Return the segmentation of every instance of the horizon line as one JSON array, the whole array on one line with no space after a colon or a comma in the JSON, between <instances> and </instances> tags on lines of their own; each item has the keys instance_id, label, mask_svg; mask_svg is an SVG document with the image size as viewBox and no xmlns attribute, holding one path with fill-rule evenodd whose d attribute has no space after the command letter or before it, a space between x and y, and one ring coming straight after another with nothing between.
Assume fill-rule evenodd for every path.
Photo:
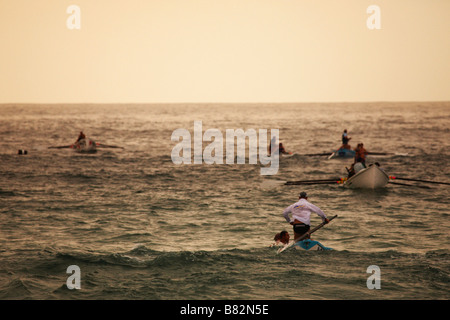
<instances>
[{"instance_id":1,"label":"horizon line","mask_svg":"<svg viewBox=\"0 0 450 320\"><path fill-rule=\"evenodd\" d=\"M190 101L182 102L132 102L0 102L0 105L11 105L15 104L30 105L80 105L86 104L109 105L140 105L144 104L151 105L166 105L189 104L205 105L208 104L222 104L220 105L229 104L347 104L370 103L450 103L450 100L380 100L366 101L360 100L362 101L295 101L283 102L279 101L259 102L221 102L217 101L205 102L188 102Z\"/></svg>"}]
</instances>

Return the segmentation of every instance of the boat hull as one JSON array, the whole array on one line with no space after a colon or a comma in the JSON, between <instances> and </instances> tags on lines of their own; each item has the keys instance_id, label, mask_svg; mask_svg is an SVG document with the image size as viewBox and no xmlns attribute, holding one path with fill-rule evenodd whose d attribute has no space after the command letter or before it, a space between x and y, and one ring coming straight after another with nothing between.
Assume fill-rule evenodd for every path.
<instances>
[{"instance_id":1,"label":"boat hull","mask_svg":"<svg viewBox=\"0 0 450 320\"><path fill-rule=\"evenodd\" d=\"M294 246L296 250L316 251L331 250L333 249L324 246L318 241L308 239L297 242Z\"/></svg>"},{"instance_id":2,"label":"boat hull","mask_svg":"<svg viewBox=\"0 0 450 320\"><path fill-rule=\"evenodd\" d=\"M90 139L82 139L78 141L73 145L73 149L77 152L82 153L95 153L97 150L95 141L94 141Z\"/></svg>"},{"instance_id":3,"label":"boat hull","mask_svg":"<svg viewBox=\"0 0 450 320\"><path fill-rule=\"evenodd\" d=\"M344 186L351 188L362 188L371 189L382 188L386 186L389 181L389 177L378 165L372 165L368 167L361 170L351 177L346 181L345 180Z\"/></svg>"},{"instance_id":4,"label":"boat hull","mask_svg":"<svg viewBox=\"0 0 450 320\"><path fill-rule=\"evenodd\" d=\"M345 158L353 158L355 155L355 151L350 149L342 149L342 148L335 151L330 155L328 159Z\"/></svg>"}]
</instances>

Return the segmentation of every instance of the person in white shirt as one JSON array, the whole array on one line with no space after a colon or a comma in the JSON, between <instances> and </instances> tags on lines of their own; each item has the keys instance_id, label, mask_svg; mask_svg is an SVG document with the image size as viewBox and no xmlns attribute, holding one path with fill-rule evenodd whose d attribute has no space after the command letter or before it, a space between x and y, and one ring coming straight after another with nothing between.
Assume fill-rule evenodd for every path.
<instances>
[{"instance_id":1,"label":"person in white shirt","mask_svg":"<svg viewBox=\"0 0 450 320\"><path fill-rule=\"evenodd\" d=\"M299 196L299 201L291 205L284 210L283 215L287 222L294 226L293 228L295 239L297 239L306 233L310 230L310 218L311 212L315 212L317 214L321 217L323 222L328 223L329 221L324 213L321 209L307 201L308 197L306 192L301 192ZM291 214L291 217L288 215Z\"/></svg>"}]
</instances>

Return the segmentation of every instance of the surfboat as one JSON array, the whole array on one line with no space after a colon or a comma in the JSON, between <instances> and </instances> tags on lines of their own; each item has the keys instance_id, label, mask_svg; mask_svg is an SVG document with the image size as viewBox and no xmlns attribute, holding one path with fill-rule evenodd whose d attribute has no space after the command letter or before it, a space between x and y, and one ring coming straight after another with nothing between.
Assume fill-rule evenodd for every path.
<instances>
[{"instance_id":1,"label":"surfboat","mask_svg":"<svg viewBox=\"0 0 450 320\"><path fill-rule=\"evenodd\" d=\"M77 152L82 153L93 153L97 151L96 142L90 139L86 138L87 139L82 139L74 143L72 148Z\"/></svg>"},{"instance_id":2,"label":"surfboat","mask_svg":"<svg viewBox=\"0 0 450 320\"><path fill-rule=\"evenodd\" d=\"M352 188L364 188L369 189L382 188L386 186L389 182L389 177L377 164L373 164L368 167L358 170L356 174L355 174L349 178L344 182L344 186Z\"/></svg>"},{"instance_id":3,"label":"surfboat","mask_svg":"<svg viewBox=\"0 0 450 320\"><path fill-rule=\"evenodd\" d=\"M333 152L328 158L328 159L343 158L351 158L355 156L355 151L350 149L345 149L341 148Z\"/></svg>"}]
</instances>

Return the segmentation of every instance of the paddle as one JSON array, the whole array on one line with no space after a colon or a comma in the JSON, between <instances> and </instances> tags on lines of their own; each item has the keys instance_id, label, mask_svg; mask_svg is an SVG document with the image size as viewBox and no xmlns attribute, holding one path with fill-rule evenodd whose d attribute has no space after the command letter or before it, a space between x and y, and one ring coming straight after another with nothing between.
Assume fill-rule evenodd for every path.
<instances>
[{"instance_id":1,"label":"paddle","mask_svg":"<svg viewBox=\"0 0 450 320\"><path fill-rule=\"evenodd\" d=\"M304 239L313 233L321 228L326 224L328 224L325 222L323 222L311 230L301 236L297 238L292 242L279 249L278 248L277 254L278 254L293 246L295 243ZM338 216L337 214L329 219L328 223Z\"/></svg>"},{"instance_id":2,"label":"paddle","mask_svg":"<svg viewBox=\"0 0 450 320\"><path fill-rule=\"evenodd\" d=\"M389 178L395 180L416 181L414 182L436 183L434 184L437 184L450 185L450 183L442 182L433 181L427 180L416 179L404 178L394 176L390 176Z\"/></svg>"}]
</instances>

